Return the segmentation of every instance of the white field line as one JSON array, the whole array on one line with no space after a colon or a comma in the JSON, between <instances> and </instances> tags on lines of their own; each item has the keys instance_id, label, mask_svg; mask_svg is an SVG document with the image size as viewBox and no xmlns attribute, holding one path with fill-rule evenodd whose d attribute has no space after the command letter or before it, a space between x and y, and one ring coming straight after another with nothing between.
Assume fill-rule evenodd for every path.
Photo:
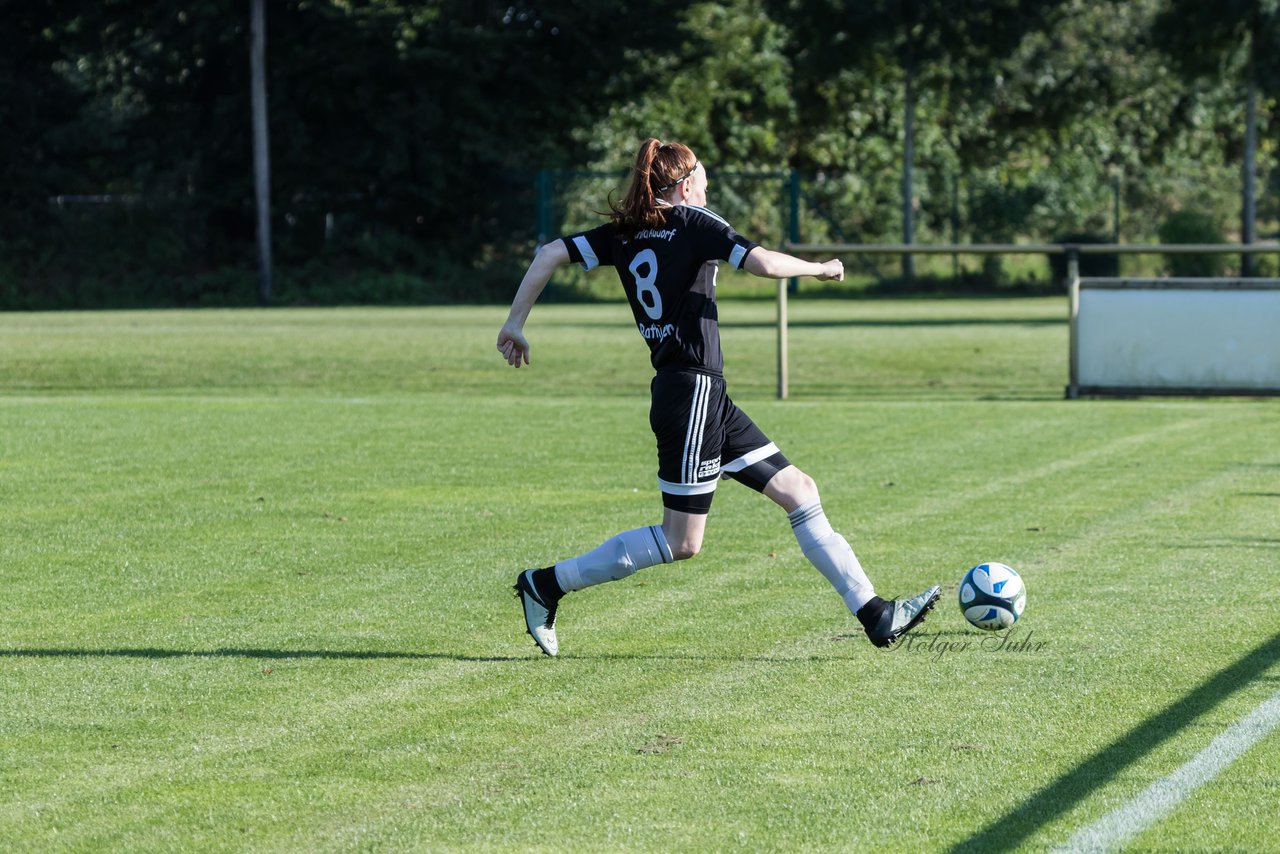
<instances>
[{"instance_id":1,"label":"white field line","mask_svg":"<svg viewBox=\"0 0 1280 854\"><path fill-rule=\"evenodd\" d=\"M1130 801L1076 832L1065 844L1053 850L1059 852L1106 852L1115 850L1169 813L1196 788L1211 780L1247 750L1280 725L1280 692L1277 692L1232 727L1219 735L1203 750L1177 770L1155 782Z\"/></svg>"}]
</instances>

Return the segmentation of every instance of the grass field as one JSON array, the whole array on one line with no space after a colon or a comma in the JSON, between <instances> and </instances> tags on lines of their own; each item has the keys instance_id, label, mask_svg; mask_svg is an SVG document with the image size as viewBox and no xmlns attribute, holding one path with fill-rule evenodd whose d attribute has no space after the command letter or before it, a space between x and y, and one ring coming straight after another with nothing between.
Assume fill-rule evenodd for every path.
<instances>
[{"instance_id":1,"label":"grass field","mask_svg":"<svg viewBox=\"0 0 1280 854\"><path fill-rule=\"evenodd\" d=\"M783 514L734 483L719 490L702 556L567 597L559 621L561 658L543 659L526 635L510 588L516 569L576 555L618 531L658 521L644 348L623 305L538 307L530 323L533 366L513 372L492 347L504 310L488 308L0 314L0 838L4 851L711 850L985 851L1052 848L1175 771L1280 689L1280 400L1066 401L1065 300L795 302L791 401L773 401L773 307L760 301L721 305L730 391L796 462L817 477L828 514L886 596L942 583L945 600L920 633L893 651L874 650L796 545ZM1135 850L1280 851L1280 732L1273 731L1127 844ZM963 570L985 559L1018 567L1030 588L1027 615L1002 646L967 628L953 599Z\"/></svg>"}]
</instances>

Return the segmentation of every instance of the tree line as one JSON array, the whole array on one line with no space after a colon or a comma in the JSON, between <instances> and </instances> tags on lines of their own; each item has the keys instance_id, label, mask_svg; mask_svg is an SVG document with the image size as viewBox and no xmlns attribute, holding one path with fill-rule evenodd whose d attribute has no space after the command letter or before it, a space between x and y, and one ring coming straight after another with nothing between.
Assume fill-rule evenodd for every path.
<instances>
[{"instance_id":1,"label":"tree line","mask_svg":"<svg viewBox=\"0 0 1280 854\"><path fill-rule=\"evenodd\" d=\"M296 302L464 300L505 294L534 243L534 178L540 169L625 170L639 141L649 135L686 141L715 170L796 171L820 183L827 220L856 240L896 242L930 236L929 206L963 207L963 240L994 241L1113 232L1120 189L1134 238L1149 238L1170 218L1248 241L1275 221L1270 120L1280 79L1280 15L1275 0L1229 0L1208 6L1186 0L739 0L723 2L375 0L267 0L265 56L277 297ZM129 0L6 2L0 61L0 306L180 304L252 301L256 276L248 1L148 3ZM603 210L604 198L572 201Z\"/></svg>"}]
</instances>

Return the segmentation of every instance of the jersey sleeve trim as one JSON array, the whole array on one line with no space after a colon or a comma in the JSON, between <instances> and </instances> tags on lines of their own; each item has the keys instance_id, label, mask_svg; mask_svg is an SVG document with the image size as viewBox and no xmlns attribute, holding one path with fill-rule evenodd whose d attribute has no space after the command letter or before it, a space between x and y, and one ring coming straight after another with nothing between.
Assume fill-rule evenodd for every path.
<instances>
[{"instance_id":1,"label":"jersey sleeve trim","mask_svg":"<svg viewBox=\"0 0 1280 854\"><path fill-rule=\"evenodd\" d=\"M599 266L599 260L594 250L591 246L585 235L577 235L572 238L573 245L577 248L582 265L587 272Z\"/></svg>"},{"instance_id":2,"label":"jersey sleeve trim","mask_svg":"<svg viewBox=\"0 0 1280 854\"><path fill-rule=\"evenodd\" d=\"M697 211L706 215L726 226L732 227L728 221L708 208L696 205L686 205L691 209Z\"/></svg>"},{"instance_id":3,"label":"jersey sleeve trim","mask_svg":"<svg viewBox=\"0 0 1280 854\"><path fill-rule=\"evenodd\" d=\"M741 269L748 254L759 245L755 242L737 233L726 220L707 208L694 205L686 205L687 209L705 217L717 225L713 227L720 237L726 238L731 245L726 253L724 243L720 243L715 249L717 253L725 252L725 254L719 255L720 259L726 261L735 269Z\"/></svg>"}]
</instances>

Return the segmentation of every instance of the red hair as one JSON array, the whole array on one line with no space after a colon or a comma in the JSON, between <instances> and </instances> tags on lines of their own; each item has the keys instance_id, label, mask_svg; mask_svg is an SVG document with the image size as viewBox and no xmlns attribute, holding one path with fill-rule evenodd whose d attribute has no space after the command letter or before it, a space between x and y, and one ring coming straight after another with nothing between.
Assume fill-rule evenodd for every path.
<instances>
[{"instance_id":1,"label":"red hair","mask_svg":"<svg viewBox=\"0 0 1280 854\"><path fill-rule=\"evenodd\" d=\"M665 213L657 200L663 193L670 190L696 168L697 159L689 147L677 142L664 143L655 138L649 138L639 146L629 188L621 203L610 203L612 221L626 230L635 231L645 228L660 227L665 223Z\"/></svg>"}]
</instances>

